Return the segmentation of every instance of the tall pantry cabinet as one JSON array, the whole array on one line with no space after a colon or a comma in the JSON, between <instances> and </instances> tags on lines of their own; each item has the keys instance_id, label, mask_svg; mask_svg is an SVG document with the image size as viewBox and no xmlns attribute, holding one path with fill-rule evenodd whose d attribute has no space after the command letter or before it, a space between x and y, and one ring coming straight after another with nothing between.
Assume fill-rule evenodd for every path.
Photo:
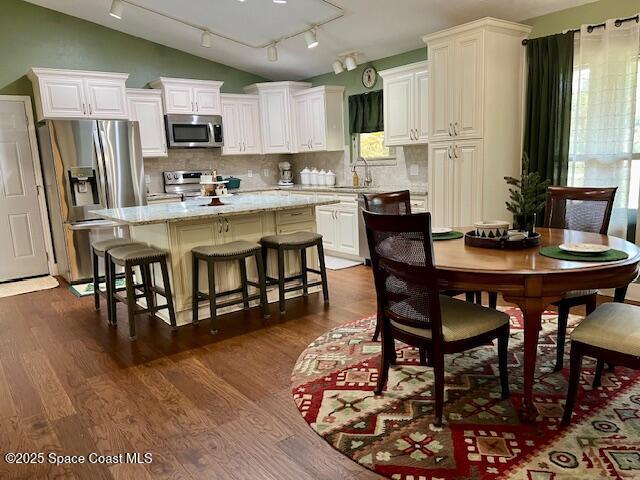
<instances>
[{"instance_id":1,"label":"tall pantry cabinet","mask_svg":"<svg viewBox=\"0 0 640 480\"><path fill-rule=\"evenodd\" d=\"M424 36L423 40L427 45L430 70L429 114L428 205L435 226L468 226L479 220L512 219L505 208L508 192L503 176L519 176L521 163L524 95L525 49L520 42L529 35L531 27L492 18L486 18Z\"/></svg>"}]
</instances>

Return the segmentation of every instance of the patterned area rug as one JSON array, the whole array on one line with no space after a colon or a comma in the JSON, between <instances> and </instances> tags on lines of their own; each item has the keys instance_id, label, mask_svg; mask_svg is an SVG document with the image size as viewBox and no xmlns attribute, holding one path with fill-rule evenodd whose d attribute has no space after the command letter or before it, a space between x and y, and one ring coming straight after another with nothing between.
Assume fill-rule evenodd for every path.
<instances>
[{"instance_id":1,"label":"patterned area rug","mask_svg":"<svg viewBox=\"0 0 640 480\"><path fill-rule=\"evenodd\" d=\"M445 424L441 429L432 425L434 404L432 368L420 366L417 350L398 342L398 365L391 367L387 391L379 397L373 394L379 367L380 343L371 342L376 317L366 318L331 330L311 344L300 356L292 374L292 392L299 411L310 426L337 450L365 467L394 480L459 479L524 479L531 480L611 478L640 478L640 390L639 373L619 367L613 373L605 372L601 388L591 389L591 384L595 362L585 358L572 425L566 428L560 425L567 385L569 344L566 350L566 369L554 373L556 317L551 311L545 314L540 338L534 395L540 418L535 425L521 424L517 412L522 400L522 354L523 342L522 315L518 308L507 308L511 318L511 336L509 348L511 399L500 400L496 345L491 345L446 357ZM581 319L572 315L569 330Z\"/></svg>"}]
</instances>

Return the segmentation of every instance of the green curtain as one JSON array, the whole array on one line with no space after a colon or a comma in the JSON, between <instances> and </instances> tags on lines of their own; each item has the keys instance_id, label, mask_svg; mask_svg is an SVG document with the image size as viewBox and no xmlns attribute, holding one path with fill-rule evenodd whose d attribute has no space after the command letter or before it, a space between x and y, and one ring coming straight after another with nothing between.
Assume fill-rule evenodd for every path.
<instances>
[{"instance_id":1,"label":"green curtain","mask_svg":"<svg viewBox=\"0 0 640 480\"><path fill-rule=\"evenodd\" d=\"M541 38L529 39L527 45L528 74L524 142L524 153L529 157L529 172L536 171L545 179L551 180L553 185L566 185L567 176L571 116L571 104L574 46L574 34L570 32Z\"/></svg>"},{"instance_id":2,"label":"green curtain","mask_svg":"<svg viewBox=\"0 0 640 480\"><path fill-rule=\"evenodd\" d=\"M383 117L383 91L379 90L358 95L349 96L348 102L349 110L349 130L351 134L360 133L369 133L384 130Z\"/></svg>"}]
</instances>

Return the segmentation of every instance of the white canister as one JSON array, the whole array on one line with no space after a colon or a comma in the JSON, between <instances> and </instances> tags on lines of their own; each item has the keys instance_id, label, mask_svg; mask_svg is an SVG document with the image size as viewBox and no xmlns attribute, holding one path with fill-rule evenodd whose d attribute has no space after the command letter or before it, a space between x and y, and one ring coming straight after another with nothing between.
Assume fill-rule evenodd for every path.
<instances>
[{"instance_id":1,"label":"white canister","mask_svg":"<svg viewBox=\"0 0 640 480\"><path fill-rule=\"evenodd\" d=\"M301 182L304 185L308 185L311 183L310 176L310 171L307 166L300 172Z\"/></svg>"},{"instance_id":2,"label":"white canister","mask_svg":"<svg viewBox=\"0 0 640 480\"><path fill-rule=\"evenodd\" d=\"M325 185L328 186L334 186L336 182L336 174L330 170L326 173L325 180Z\"/></svg>"},{"instance_id":3,"label":"white canister","mask_svg":"<svg viewBox=\"0 0 640 480\"><path fill-rule=\"evenodd\" d=\"M318 185L321 186L325 186L326 184L326 171L323 169L321 169L318 173Z\"/></svg>"},{"instance_id":4,"label":"white canister","mask_svg":"<svg viewBox=\"0 0 640 480\"><path fill-rule=\"evenodd\" d=\"M313 185L318 185L319 178L318 177L319 172L318 171L316 168L313 168L310 173L310 184Z\"/></svg>"}]
</instances>

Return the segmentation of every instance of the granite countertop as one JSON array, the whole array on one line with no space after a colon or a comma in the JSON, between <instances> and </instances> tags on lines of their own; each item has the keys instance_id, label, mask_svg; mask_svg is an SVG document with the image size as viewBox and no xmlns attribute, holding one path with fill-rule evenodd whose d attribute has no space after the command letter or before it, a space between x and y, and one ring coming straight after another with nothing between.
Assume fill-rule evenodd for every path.
<instances>
[{"instance_id":1,"label":"granite countertop","mask_svg":"<svg viewBox=\"0 0 640 480\"><path fill-rule=\"evenodd\" d=\"M309 206L317 206L337 203L337 200L320 200L316 201L304 198L291 198L275 196L271 197L267 196L245 194L232 196L223 199L225 205L219 206L207 206L208 199L195 199L184 202L180 202L114 209L105 209L94 211L97 216L129 225L142 225L184 221L199 219L205 220L223 216L230 216L294 209Z\"/></svg>"},{"instance_id":2,"label":"granite countertop","mask_svg":"<svg viewBox=\"0 0 640 480\"><path fill-rule=\"evenodd\" d=\"M296 184L290 187L283 187L279 186L243 189L241 188L238 193L246 193L268 191L274 190L289 191L327 192L338 193L379 193L396 191L401 190L409 190L411 194L418 195L427 195L426 189L417 189L405 186L379 186L363 187L341 186L318 186Z\"/></svg>"}]
</instances>

